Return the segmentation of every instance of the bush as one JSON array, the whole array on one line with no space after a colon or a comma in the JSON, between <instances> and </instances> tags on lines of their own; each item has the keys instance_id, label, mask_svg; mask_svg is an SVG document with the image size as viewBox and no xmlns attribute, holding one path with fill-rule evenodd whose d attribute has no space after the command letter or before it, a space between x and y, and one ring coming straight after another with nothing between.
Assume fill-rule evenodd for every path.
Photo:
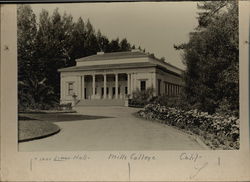
<instances>
[{"instance_id":1,"label":"bush","mask_svg":"<svg viewBox=\"0 0 250 182\"><path fill-rule=\"evenodd\" d=\"M72 104L70 103L66 103L68 104L60 104L58 109L61 110L72 110Z\"/></svg>"},{"instance_id":2,"label":"bush","mask_svg":"<svg viewBox=\"0 0 250 182\"><path fill-rule=\"evenodd\" d=\"M153 97L150 101L150 103L157 104L161 104L159 105L164 106L178 108L186 110L186 109L190 109L191 106L189 105L185 102L183 100L180 96L174 96L162 95L164 96Z\"/></svg>"},{"instance_id":3,"label":"bush","mask_svg":"<svg viewBox=\"0 0 250 182\"><path fill-rule=\"evenodd\" d=\"M194 109L187 111L171 107L162 106L159 104L147 104L144 109L138 112L139 116L151 120L160 120L165 122L163 123L170 125L175 126L181 129L184 129L200 136L205 140L209 141L204 143L208 143L213 148L239 149L239 119L231 114L222 115L217 113L211 115L206 112L200 112L196 109Z\"/></svg>"},{"instance_id":4,"label":"bush","mask_svg":"<svg viewBox=\"0 0 250 182\"><path fill-rule=\"evenodd\" d=\"M18 104L19 110L24 110L22 111L29 110L36 110L34 109L42 110L46 110L51 109L57 106L58 106L58 96L54 94L53 88L47 85L47 81L45 78L41 79L38 78L37 75L31 75L27 80L21 81L18 82Z\"/></svg>"},{"instance_id":5,"label":"bush","mask_svg":"<svg viewBox=\"0 0 250 182\"><path fill-rule=\"evenodd\" d=\"M143 107L150 102L153 97L153 95L154 89L152 88L148 88L144 91L141 91L138 89L132 93L132 99L130 99L129 104L129 106L139 107Z\"/></svg>"}]
</instances>

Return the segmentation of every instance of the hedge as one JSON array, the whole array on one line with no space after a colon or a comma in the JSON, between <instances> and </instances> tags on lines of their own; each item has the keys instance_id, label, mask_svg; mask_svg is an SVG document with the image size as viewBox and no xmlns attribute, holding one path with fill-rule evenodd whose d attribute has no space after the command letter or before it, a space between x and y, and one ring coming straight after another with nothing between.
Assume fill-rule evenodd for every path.
<instances>
[{"instance_id":1,"label":"hedge","mask_svg":"<svg viewBox=\"0 0 250 182\"><path fill-rule=\"evenodd\" d=\"M217 113L212 115L205 112L199 112L196 110L192 110L186 111L179 109L163 106L159 104L149 104L144 107L144 109L137 112L139 116L149 120L157 120L171 126L174 126L197 135L209 146L213 149L239 149L240 144L239 139L239 125L240 121L237 117L230 115L221 115Z\"/></svg>"}]
</instances>

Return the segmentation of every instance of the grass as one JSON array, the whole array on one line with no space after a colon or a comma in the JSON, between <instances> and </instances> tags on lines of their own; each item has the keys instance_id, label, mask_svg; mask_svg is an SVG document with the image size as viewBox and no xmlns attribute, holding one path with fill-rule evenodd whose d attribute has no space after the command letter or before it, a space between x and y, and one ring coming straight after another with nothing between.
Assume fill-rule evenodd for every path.
<instances>
[{"instance_id":1,"label":"grass","mask_svg":"<svg viewBox=\"0 0 250 182\"><path fill-rule=\"evenodd\" d=\"M60 130L60 128L56 125L48 121L45 121L35 120L31 118L27 117L22 117L19 119L23 119L18 121L18 141L21 142L36 139L41 138L52 135L59 132Z\"/></svg>"}]
</instances>

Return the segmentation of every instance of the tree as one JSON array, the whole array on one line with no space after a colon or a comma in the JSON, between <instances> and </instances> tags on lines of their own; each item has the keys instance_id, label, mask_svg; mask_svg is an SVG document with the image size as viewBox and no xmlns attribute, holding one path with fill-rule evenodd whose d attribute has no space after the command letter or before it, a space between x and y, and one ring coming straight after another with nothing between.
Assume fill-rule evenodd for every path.
<instances>
[{"instance_id":1,"label":"tree","mask_svg":"<svg viewBox=\"0 0 250 182\"><path fill-rule=\"evenodd\" d=\"M70 42L71 44L71 46L69 50L69 54L71 59L71 63L69 64L70 66L75 65L75 59L83 57L87 55L85 48L86 43L85 43L87 38L86 27L84 21L80 17L76 23L74 23L72 33Z\"/></svg>"},{"instance_id":2,"label":"tree","mask_svg":"<svg viewBox=\"0 0 250 182\"><path fill-rule=\"evenodd\" d=\"M126 38L122 39L120 43L120 47L122 51L127 51L131 50L131 46L128 42Z\"/></svg>"},{"instance_id":3,"label":"tree","mask_svg":"<svg viewBox=\"0 0 250 182\"><path fill-rule=\"evenodd\" d=\"M119 38L118 38L114 40L111 40L110 45L109 43L109 47L107 51L110 52L117 52L121 50L120 47Z\"/></svg>"},{"instance_id":4,"label":"tree","mask_svg":"<svg viewBox=\"0 0 250 182\"><path fill-rule=\"evenodd\" d=\"M17 39L18 55L18 79L26 79L30 74L34 67L34 62L35 44L35 40L37 33L36 17L31 8L30 5L19 5L17 11L18 16L17 17L17 26L18 28L17 33L18 41Z\"/></svg>"},{"instance_id":5,"label":"tree","mask_svg":"<svg viewBox=\"0 0 250 182\"><path fill-rule=\"evenodd\" d=\"M56 71L60 68L68 66L73 65L69 50L72 46L70 40L72 39L71 34L72 36L73 24L72 18L70 15L64 14L62 17L56 8L50 18L48 11L44 10L41 12L40 17L38 33L36 42L37 46L36 54L37 60L42 64L39 66L43 72L39 75L43 75L47 80L47 84L53 88L54 88L54 92L57 97L59 97L60 85L60 74Z\"/></svg>"},{"instance_id":6,"label":"tree","mask_svg":"<svg viewBox=\"0 0 250 182\"><path fill-rule=\"evenodd\" d=\"M236 1L220 1L218 2L205 2L198 4L198 8L202 11L199 14L198 20L199 24L195 31L195 32L190 33L190 39L188 43L175 46L176 49L181 49L184 51L183 60L186 65L186 71L184 75L186 86L184 90L185 92L185 100L192 105L196 105L200 110L207 111L210 113L223 109L225 111L234 111L238 112L239 106L239 68L238 70L239 62L238 33L238 7Z\"/></svg>"},{"instance_id":7,"label":"tree","mask_svg":"<svg viewBox=\"0 0 250 182\"><path fill-rule=\"evenodd\" d=\"M92 25L89 19L88 18L86 25L86 37L85 46L84 44L85 50L87 55L92 55L99 51L99 47L97 39L95 32L95 30Z\"/></svg>"}]
</instances>

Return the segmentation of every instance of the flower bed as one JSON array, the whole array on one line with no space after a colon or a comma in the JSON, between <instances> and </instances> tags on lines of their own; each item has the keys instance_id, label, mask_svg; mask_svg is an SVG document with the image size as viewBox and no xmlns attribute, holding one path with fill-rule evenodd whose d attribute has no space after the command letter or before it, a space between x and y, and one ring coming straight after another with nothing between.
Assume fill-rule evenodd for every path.
<instances>
[{"instance_id":1,"label":"flower bed","mask_svg":"<svg viewBox=\"0 0 250 182\"><path fill-rule=\"evenodd\" d=\"M204 142L213 149L239 149L239 119L236 117L228 115L223 116L218 114L209 115L208 113L203 112L199 112L196 110L192 110L186 111L174 108L166 107L159 104L149 104L144 107L144 110L140 110L138 113L139 116L149 120L158 120L168 125L174 126L183 130L191 132L194 134L199 135Z\"/></svg>"}]
</instances>

